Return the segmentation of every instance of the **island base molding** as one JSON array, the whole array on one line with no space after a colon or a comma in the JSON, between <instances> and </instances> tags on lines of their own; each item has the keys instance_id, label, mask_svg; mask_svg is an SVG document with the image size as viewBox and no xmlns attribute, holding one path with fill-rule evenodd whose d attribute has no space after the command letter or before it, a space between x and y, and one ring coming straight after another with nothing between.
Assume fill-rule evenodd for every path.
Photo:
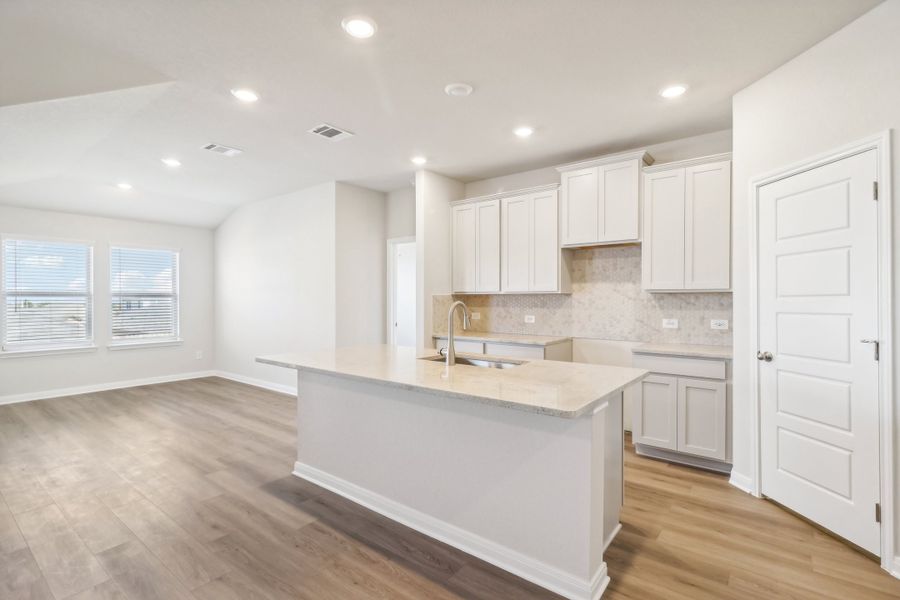
<instances>
[{"instance_id":1,"label":"island base molding","mask_svg":"<svg viewBox=\"0 0 900 600\"><path fill-rule=\"evenodd\" d=\"M296 461L293 475L326 489L399 523L487 562L571 600L598 600L610 582L606 562L602 563L590 580L579 580L560 570L448 523L305 464ZM606 544L612 541L613 534ZM618 533L620 526L613 533Z\"/></svg>"}]
</instances>

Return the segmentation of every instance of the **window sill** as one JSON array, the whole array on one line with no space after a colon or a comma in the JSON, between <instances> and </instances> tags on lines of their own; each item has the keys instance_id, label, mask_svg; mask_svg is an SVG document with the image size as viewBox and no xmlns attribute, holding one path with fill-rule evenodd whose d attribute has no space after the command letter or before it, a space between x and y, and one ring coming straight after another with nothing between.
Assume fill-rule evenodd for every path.
<instances>
[{"instance_id":1,"label":"window sill","mask_svg":"<svg viewBox=\"0 0 900 600\"><path fill-rule=\"evenodd\" d=\"M112 342L107 345L107 349L112 351L158 347L167 347L183 345L183 340L179 338L177 339L154 340L132 341L122 341Z\"/></svg>"},{"instance_id":2,"label":"window sill","mask_svg":"<svg viewBox=\"0 0 900 600\"><path fill-rule=\"evenodd\" d=\"M83 346L44 348L22 349L6 350L0 351L0 359L5 358L15 358L24 357L43 356L67 354L93 352L97 350L97 346L91 345L89 346Z\"/></svg>"}]
</instances>

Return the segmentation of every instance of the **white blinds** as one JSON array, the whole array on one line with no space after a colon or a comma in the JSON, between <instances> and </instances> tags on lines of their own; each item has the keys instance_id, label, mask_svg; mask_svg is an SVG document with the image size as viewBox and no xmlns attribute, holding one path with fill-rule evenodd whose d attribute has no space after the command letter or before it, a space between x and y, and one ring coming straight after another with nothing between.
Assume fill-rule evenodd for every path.
<instances>
[{"instance_id":1,"label":"white blinds","mask_svg":"<svg viewBox=\"0 0 900 600\"><path fill-rule=\"evenodd\" d=\"M16 239L4 239L3 244L3 350L9 350L87 344L92 340L91 283L92 271L92 248L84 244Z\"/></svg>"},{"instance_id":2,"label":"white blinds","mask_svg":"<svg viewBox=\"0 0 900 600\"><path fill-rule=\"evenodd\" d=\"M178 337L178 252L165 250L111 247L110 264L112 313L112 338L119 340L152 338L157 339L174 339Z\"/></svg>"}]
</instances>

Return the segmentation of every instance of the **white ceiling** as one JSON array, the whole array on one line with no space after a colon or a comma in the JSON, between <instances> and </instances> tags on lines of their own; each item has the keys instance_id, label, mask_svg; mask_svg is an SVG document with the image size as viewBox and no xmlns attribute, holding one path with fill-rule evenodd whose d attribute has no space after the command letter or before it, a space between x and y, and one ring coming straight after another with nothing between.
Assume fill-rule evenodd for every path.
<instances>
[{"instance_id":1,"label":"white ceiling","mask_svg":"<svg viewBox=\"0 0 900 600\"><path fill-rule=\"evenodd\" d=\"M429 156L429 168L465 181L731 127L731 95L876 5L879 0L325 0L0 0L0 203L213 227L238 205L335 178L386 191L407 185L414 169L408 158L416 153ZM365 41L351 40L340 28L342 18L365 13L379 24L376 37ZM304 132L323 121L351 130L355 138L330 143ZM690 92L676 101L663 101L656 91L671 82L688 82ZM253 87L262 99L254 105L239 104L228 92L233 87ZM226 158L200 149L210 141L245 149L240 157ZM450 98L443 93L444 85L460 80L476 87L469 98ZM519 124L533 124L537 133L526 141L510 133ZM175 171L159 163L163 156L177 156L184 165ZM135 188L123 193L113 184L125 180Z\"/></svg>"}]
</instances>

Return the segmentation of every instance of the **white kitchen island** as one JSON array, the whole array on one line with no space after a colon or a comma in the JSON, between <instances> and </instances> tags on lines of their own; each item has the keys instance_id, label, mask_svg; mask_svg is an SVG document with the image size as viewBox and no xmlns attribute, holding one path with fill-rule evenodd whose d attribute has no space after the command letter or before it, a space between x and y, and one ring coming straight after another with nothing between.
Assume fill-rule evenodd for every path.
<instances>
[{"instance_id":1,"label":"white kitchen island","mask_svg":"<svg viewBox=\"0 0 900 600\"><path fill-rule=\"evenodd\" d=\"M502 370L458 364L452 367L420 358L414 349L379 345L336 349L317 353L259 357L257 361L298 370L297 457L294 474L566 597L581 600L598 599L610 580L602 553L618 531L623 492L622 389L647 375L639 369L539 360Z\"/></svg>"}]
</instances>

